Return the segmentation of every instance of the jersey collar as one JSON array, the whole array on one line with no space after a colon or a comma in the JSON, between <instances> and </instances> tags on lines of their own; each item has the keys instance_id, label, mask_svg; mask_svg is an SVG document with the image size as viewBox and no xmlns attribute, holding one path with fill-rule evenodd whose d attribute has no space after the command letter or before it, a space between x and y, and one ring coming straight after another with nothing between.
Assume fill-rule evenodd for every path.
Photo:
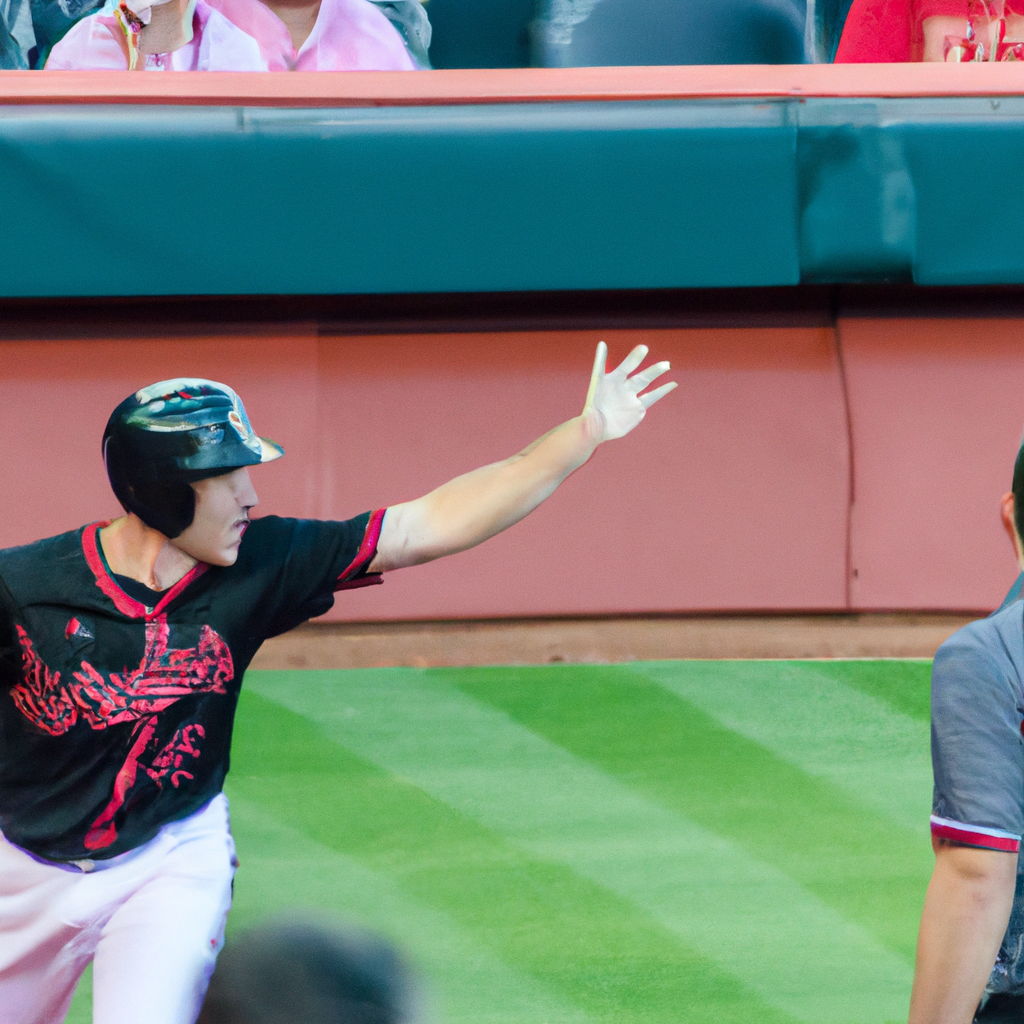
<instances>
[{"instance_id":1,"label":"jersey collar","mask_svg":"<svg viewBox=\"0 0 1024 1024\"><path fill-rule=\"evenodd\" d=\"M98 532L110 524L109 520L90 524L84 528L82 536L83 552L88 565L94 576L96 585L113 603L119 612L133 618L141 618L147 621L161 614L164 610L188 585L207 571L210 565L200 562L194 567L165 593L159 603L152 609L125 593L107 571L99 549Z\"/></svg>"}]
</instances>

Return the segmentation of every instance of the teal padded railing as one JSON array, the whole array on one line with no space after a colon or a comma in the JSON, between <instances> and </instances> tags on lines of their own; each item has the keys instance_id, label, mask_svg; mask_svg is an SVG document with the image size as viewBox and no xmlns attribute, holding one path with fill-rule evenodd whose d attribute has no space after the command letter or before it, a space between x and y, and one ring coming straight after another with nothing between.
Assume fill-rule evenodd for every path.
<instances>
[{"instance_id":1,"label":"teal padded railing","mask_svg":"<svg viewBox=\"0 0 1024 1024\"><path fill-rule=\"evenodd\" d=\"M799 279L794 224L796 134L784 105L625 103L327 110L109 107L9 109L0 124L0 295L278 294L484 291L766 284Z\"/></svg>"},{"instance_id":2,"label":"teal padded railing","mask_svg":"<svg viewBox=\"0 0 1024 1024\"><path fill-rule=\"evenodd\" d=\"M1024 283L1024 209L1009 198L1024 148L1024 97L917 99L762 99L552 103L328 109L142 106L12 106L0 108L0 289L2 297L277 294L346 294L731 287L884 280L950 285Z\"/></svg>"}]
</instances>

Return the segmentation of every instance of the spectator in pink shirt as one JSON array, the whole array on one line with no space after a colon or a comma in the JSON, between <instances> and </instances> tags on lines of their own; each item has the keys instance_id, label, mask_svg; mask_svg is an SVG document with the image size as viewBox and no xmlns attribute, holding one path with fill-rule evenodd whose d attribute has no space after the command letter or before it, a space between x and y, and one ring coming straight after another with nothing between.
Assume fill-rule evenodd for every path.
<instances>
[{"instance_id":1,"label":"spectator in pink shirt","mask_svg":"<svg viewBox=\"0 0 1024 1024\"><path fill-rule=\"evenodd\" d=\"M258 43L203 0L170 0L154 7L135 12L123 1L114 9L108 5L78 22L52 49L45 66L49 70L221 70L243 71L268 70Z\"/></svg>"},{"instance_id":2,"label":"spectator in pink shirt","mask_svg":"<svg viewBox=\"0 0 1024 1024\"><path fill-rule=\"evenodd\" d=\"M416 66L395 26L369 0L208 0L212 5L232 23L256 40L269 71L355 70L415 70Z\"/></svg>"},{"instance_id":3,"label":"spectator in pink shirt","mask_svg":"<svg viewBox=\"0 0 1024 1024\"><path fill-rule=\"evenodd\" d=\"M133 69L152 70L414 70L426 63L414 60L397 27L369 0L233 0L110 0L104 8L78 22L52 49L46 69L83 70Z\"/></svg>"}]
</instances>

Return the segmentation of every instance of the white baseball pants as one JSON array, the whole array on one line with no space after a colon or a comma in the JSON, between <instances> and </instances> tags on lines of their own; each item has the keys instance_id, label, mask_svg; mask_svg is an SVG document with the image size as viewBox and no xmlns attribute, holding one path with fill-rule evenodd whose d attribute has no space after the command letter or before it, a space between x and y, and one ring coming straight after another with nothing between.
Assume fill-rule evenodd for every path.
<instances>
[{"instance_id":1,"label":"white baseball pants","mask_svg":"<svg viewBox=\"0 0 1024 1024\"><path fill-rule=\"evenodd\" d=\"M167 825L148 844L106 861L84 862L77 869L40 862L0 836L0 1024L62 1024L79 977L92 959L94 1024L194 1024L223 939L236 860L229 828L227 800L222 794L187 819Z\"/></svg>"}]
</instances>

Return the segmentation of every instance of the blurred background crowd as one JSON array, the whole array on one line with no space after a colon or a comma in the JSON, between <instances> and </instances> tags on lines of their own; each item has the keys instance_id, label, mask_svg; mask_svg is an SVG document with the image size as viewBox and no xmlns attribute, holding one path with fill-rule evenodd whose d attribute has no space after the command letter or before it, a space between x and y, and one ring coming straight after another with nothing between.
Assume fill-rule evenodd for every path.
<instances>
[{"instance_id":1,"label":"blurred background crowd","mask_svg":"<svg viewBox=\"0 0 1024 1024\"><path fill-rule=\"evenodd\" d=\"M0 0L0 68L231 70L412 70L429 68L544 67L699 64L777 64L874 61L1012 60L1024 57L1024 28L1013 4L1024 0L469 0L209 0Z\"/></svg>"}]
</instances>

